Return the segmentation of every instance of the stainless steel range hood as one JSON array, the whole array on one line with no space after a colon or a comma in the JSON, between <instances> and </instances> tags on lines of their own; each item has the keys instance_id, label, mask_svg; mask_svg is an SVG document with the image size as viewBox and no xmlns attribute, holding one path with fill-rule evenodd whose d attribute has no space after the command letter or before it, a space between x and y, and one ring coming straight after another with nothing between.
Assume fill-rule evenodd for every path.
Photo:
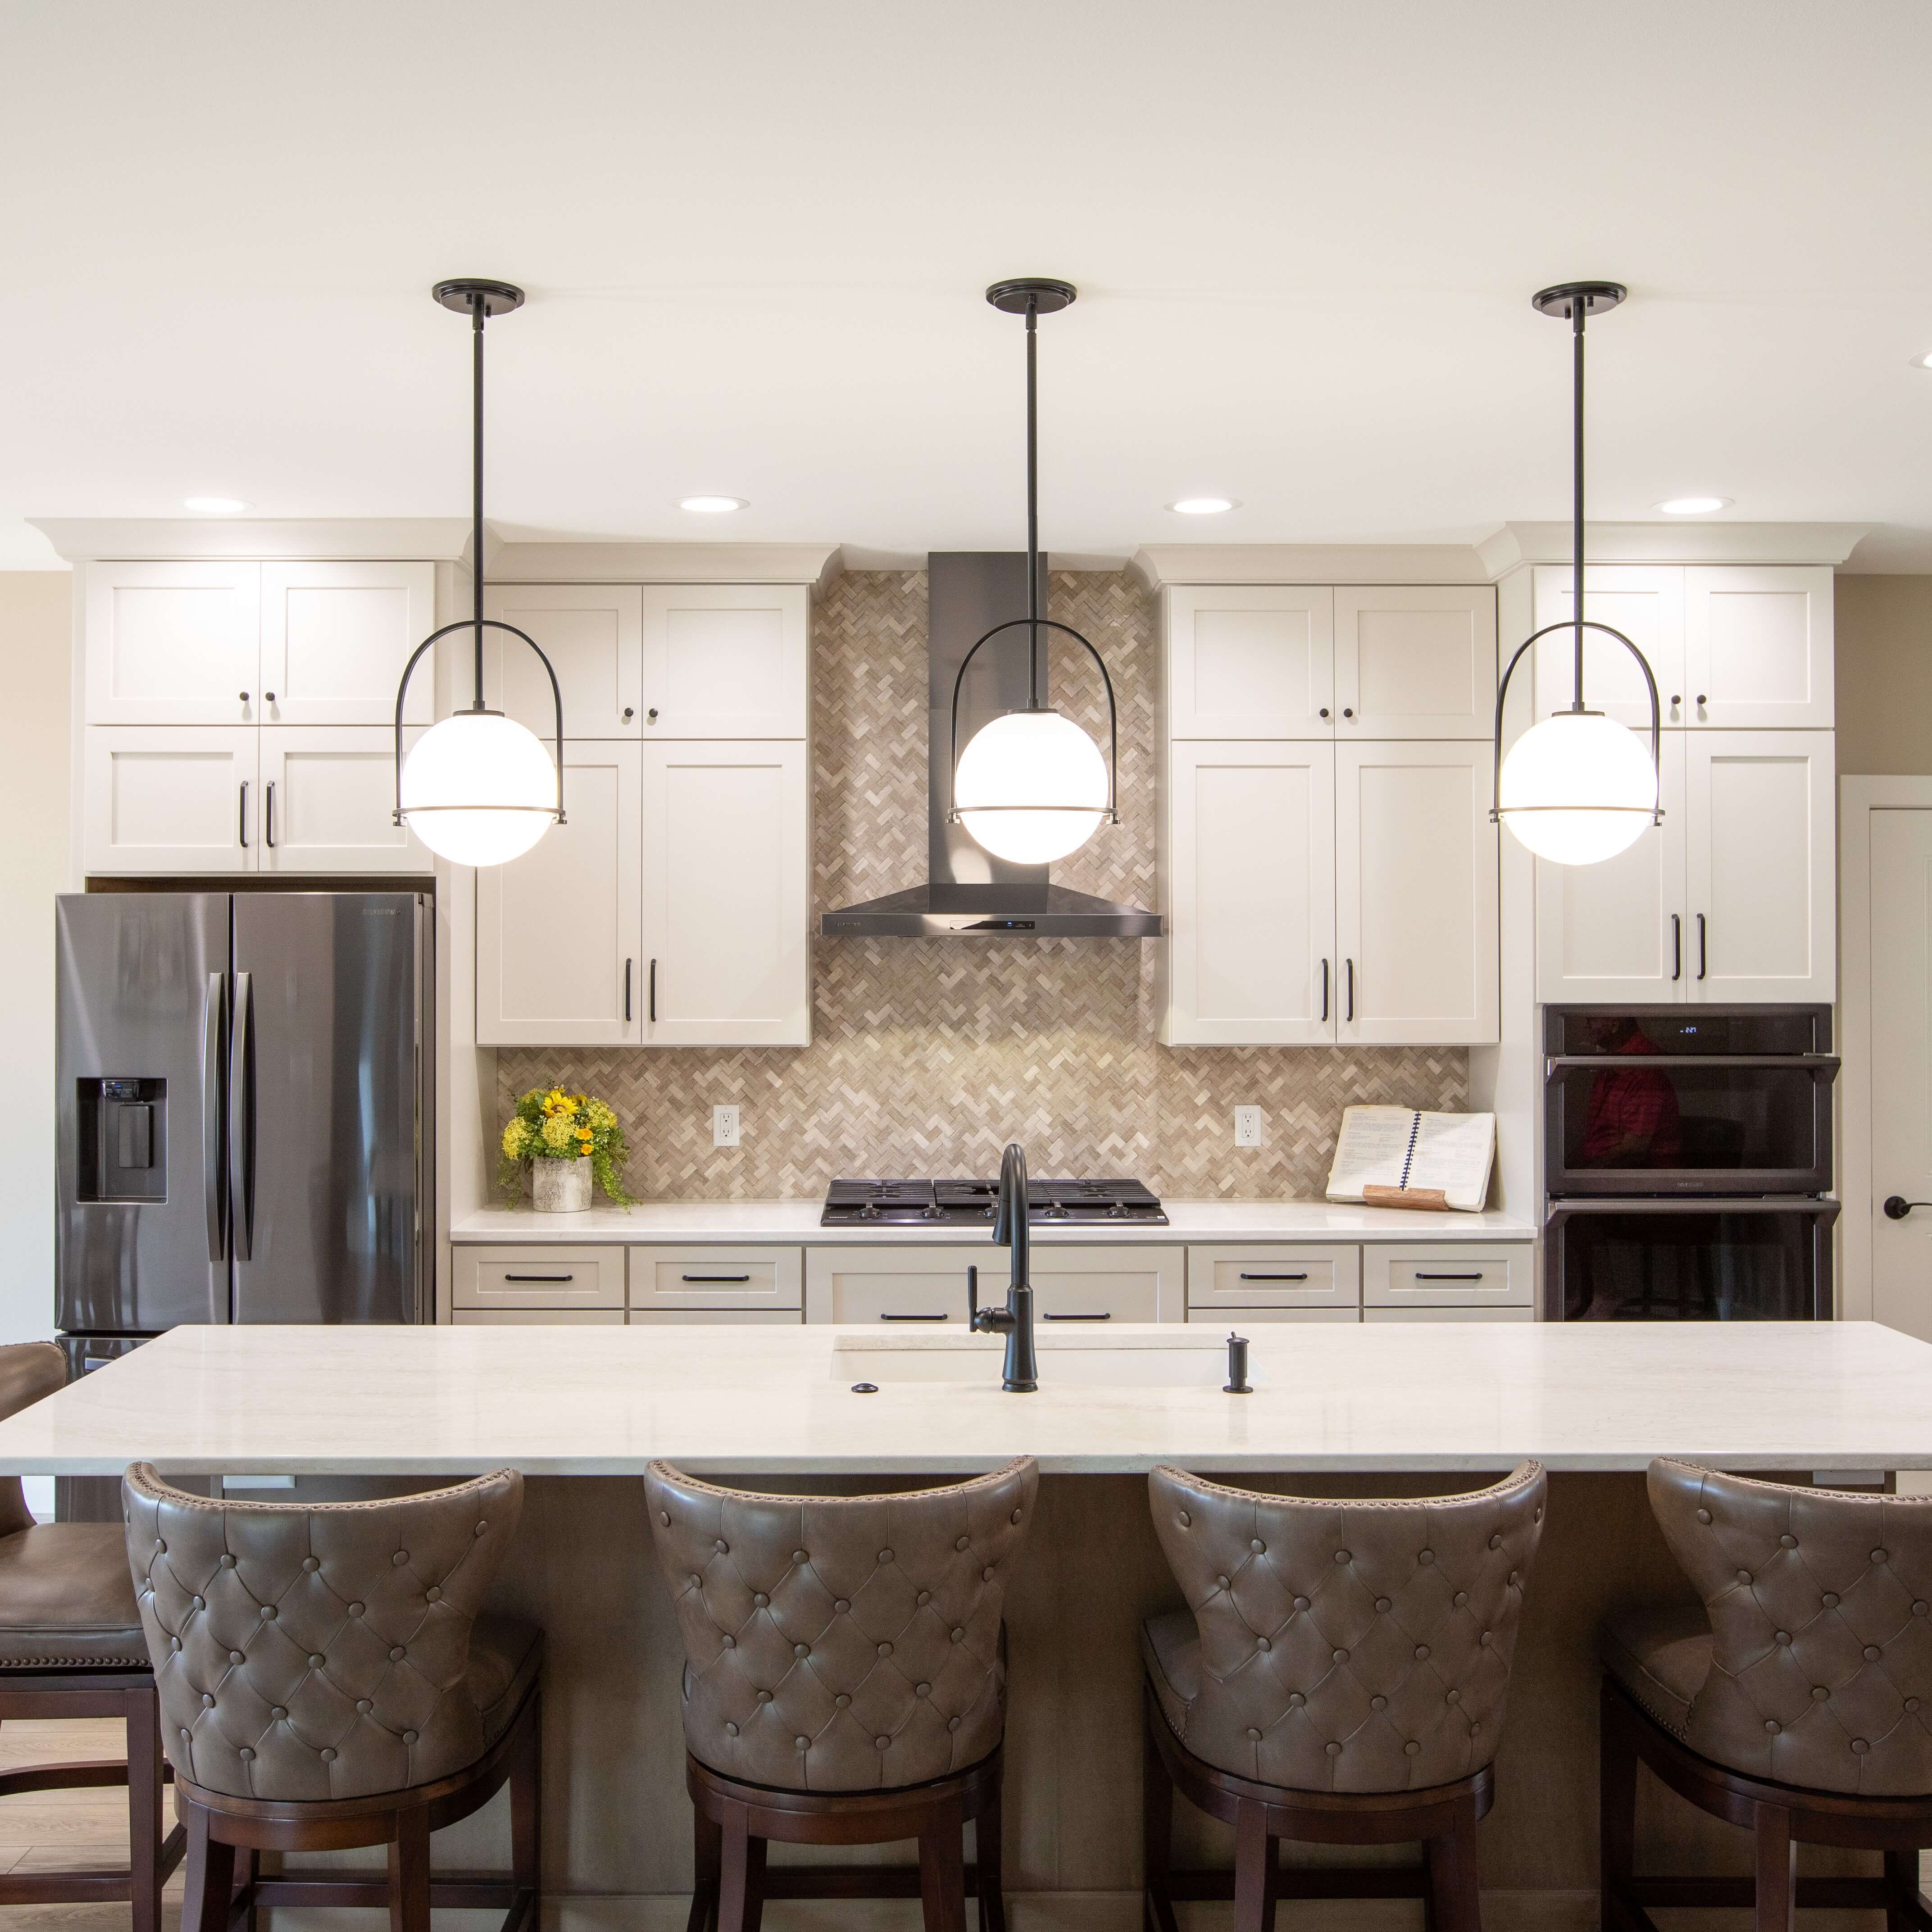
<instances>
[{"instance_id":1,"label":"stainless steel range hood","mask_svg":"<svg viewBox=\"0 0 1932 1932\"><path fill-rule=\"evenodd\" d=\"M949 824L951 709L954 682L964 655L993 625L1027 614L1026 556L1003 553L935 553L928 556L928 884L821 915L820 934L840 937L1032 936L1137 939L1160 936L1160 915L1052 884L1048 868L1016 866L987 853L959 826ZM959 742L962 748L986 722L1028 704L1028 652L989 646L976 662L960 698ZM1040 559L1041 608L1045 609L1047 560ZM1043 655L1040 698L1046 698Z\"/></svg>"}]
</instances>

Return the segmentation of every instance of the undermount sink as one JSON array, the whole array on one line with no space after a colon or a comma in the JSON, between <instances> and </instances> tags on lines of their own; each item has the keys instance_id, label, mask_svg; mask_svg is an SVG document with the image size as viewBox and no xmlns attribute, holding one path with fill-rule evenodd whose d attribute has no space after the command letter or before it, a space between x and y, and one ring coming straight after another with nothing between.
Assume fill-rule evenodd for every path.
<instances>
[{"instance_id":1,"label":"undermount sink","mask_svg":"<svg viewBox=\"0 0 1932 1932\"><path fill-rule=\"evenodd\" d=\"M1042 1328L1035 1330L1040 1385L1223 1388L1228 1378L1226 1334L1214 1330L1168 1336L1127 1333L1065 1334ZM848 1334L835 1338L830 1364L831 1377L842 1384L869 1382L882 1386L904 1382L985 1383L998 1389L1001 1377L1005 1343L998 1336L928 1334L879 1336ZM1266 1386L1267 1372L1251 1348L1248 1380L1252 1386Z\"/></svg>"}]
</instances>

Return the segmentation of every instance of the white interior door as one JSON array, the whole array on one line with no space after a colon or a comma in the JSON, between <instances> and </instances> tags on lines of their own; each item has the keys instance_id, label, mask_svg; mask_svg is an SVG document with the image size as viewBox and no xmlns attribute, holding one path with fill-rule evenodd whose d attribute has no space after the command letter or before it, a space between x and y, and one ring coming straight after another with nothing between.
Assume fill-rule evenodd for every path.
<instances>
[{"instance_id":1,"label":"white interior door","mask_svg":"<svg viewBox=\"0 0 1932 1932\"><path fill-rule=\"evenodd\" d=\"M810 1041L810 825L806 746L796 740L646 744L643 748L644 1042L655 1046L807 1045Z\"/></svg>"},{"instance_id":2,"label":"white interior door","mask_svg":"<svg viewBox=\"0 0 1932 1932\"><path fill-rule=\"evenodd\" d=\"M1168 884L1168 998L1162 1039L1168 1045L1326 1042L1336 1038L1337 968L1334 939L1334 748L1316 742L1178 742L1171 747Z\"/></svg>"},{"instance_id":3,"label":"white interior door","mask_svg":"<svg viewBox=\"0 0 1932 1932\"><path fill-rule=\"evenodd\" d=\"M1831 1001L1835 995L1834 736L1831 733L1752 731L1685 733L1689 826L1685 982L1695 1000Z\"/></svg>"},{"instance_id":4,"label":"white interior door","mask_svg":"<svg viewBox=\"0 0 1932 1932\"><path fill-rule=\"evenodd\" d=\"M1492 735L1498 672L1496 598L1492 586L1339 586L1334 593L1336 728L1338 739L1490 739Z\"/></svg>"},{"instance_id":5,"label":"white interior door","mask_svg":"<svg viewBox=\"0 0 1932 1932\"><path fill-rule=\"evenodd\" d=\"M1496 830L1489 820L1492 756L1489 745L1466 742L1340 745L1336 759L1336 926L1342 974L1337 1036L1343 1042L1492 1042L1498 1039L1499 983L1498 863Z\"/></svg>"},{"instance_id":6,"label":"white interior door","mask_svg":"<svg viewBox=\"0 0 1932 1932\"><path fill-rule=\"evenodd\" d=\"M527 633L544 651L555 669L567 739L636 739L640 735L642 593L633 585L502 585L486 590L486 614ZM490 701L547 741L555 734L555 704L549 679L529 646L498 632L485 632L485 688ZM455 687L460 693L469 688L466 680Z\"/></svg>"},{"instance_id":7,"label":"white interior door","mask_svg":"<svg viewBox=\"0 0 1932 1932\"><path fill-rule=\"evenodd\" d=\"M260 852L257 732L254 726L174 727L91 727L84 732L83 866L88 873L240 873L256 870Z\"/></svg>"},{"instance_id":8,"label":"white interior door","mask_svg":"<svg viewBox=\"0 0 1932 1932\"><path fill-rule=\"evenodd\" d=\"M553 826L529 853L503 866L480 868L477 875L477 1038L482 1045L624 1045L639 1042L642 1012L639 848L639 750L634 745L566 742L564 776L566 824Z\"/></svg>"},{"instance_id":9,"label":"white interior door","mask_svg":"<svg viewBox=\"0 0 1932 1932\"><path fill-rule=\"evenodd\" d=\"M1688 722L1715 728L1829 729L1834 725L1833 572L1826 567L1692 567L1684 571Z\"/></svg>"},{"instance_id":10,"label":"white interior door","mask_svg":"<svg viewBox=\"0 0 1932 1932\"><path fill-rule=\"evenodd\" d=\"M1644 656L1658 683L1660 722L1666 725L1688 722L1684 610L1684 571L1678 566L1600 566L1586 568L1585 618L1623 632ZM1586 704L1629 724L1647 730L1650 722L1649 702L1641 670L1628 650L1600 632L1586 632L1585 650ZM1570 706L1574 695L1574 632L1565 631L1544 638L1534 649L1535 712L1538 718ZM1572 574L1568 566L1539 566L1534 574L1535 624L1538 628L1573 616ZM1505 659L1522 640L1502 640Z\"/></svg>"},{"instance_id":11,"label":"white interior door","mask_svg":"<svg viewBox=\"0 0 1932 1932\"><path fill-rule=\"evenodd\" d=\"M1330 739L1334 734L1334 592L1325 586L1177 586L1166 592L1168 734L1176 740Z\"/></svg>"},{"instance_id":12,"label":"white interior door","mask_svg":"<svg viewBox=\"0 0 1932 1932\"><path fill-rule=\"evenodd\" d=\"M251 724L259 721L260 565L251 562L110 562L87 565L86 667L86 722L91 724Z\"/></svg>"},{"instance_id":13,"label":"white interior door","mask_svg":"<svg viewBox=\"0 0 1932 1932\"><path fill-rule=\"evenodd\" d=\"M1597 864L1565 866L1539 859L1537 862L1538 997L1545 1003L1667 1003L1689 998L1689 974L1694 970L1694 936L1686 916L1685 732L1666 731L1660 740L1660 796L1664 814L1661 826L1647 826L1624 852Z\"/></svg>"},{"instance_id":14,"label":"white interior door","mask_svg":"<svg viewBox=\"0 0 1932 1932\"><path fill-rule=\"evenodd\" d=\"M392 728L284 727L264 728L260 742L261 786L260 869L280 873L426 874L434 870L434 857L405 828L394 825L395 765ZM406 748L420 731L406 734Z\"/></svg>"},{"instance_id":15,"label":"white interior door","mask_svg":"<svg viewBox=\"0 0 1932 1932\"><path fill-rule=\"evenodd\" d=\"M1932 808L1894 808L1870 812L1869 908L1870 1181L1864 1199L1848 1198L1845 1214L1868 1216L1872 1318L1923 1340L1932 1340L1932 1208L1918 1206L1898 1220L1884 1215L1882 1202L1892 1195L1918 1204L1932 1202Z\"/></svg>"},{"instance_id":16,"label":"white interior door","mask_svg":"<svg viewBox=\"0 0 1932 1932\"><path fill-rule=\"evenodd\" d=\"M434 567L428 562L364 561L266 562L261 567L261 722L271 725L393 725L398 688L411 654L434 628ZM426 658L411 684L405 722L427 724L434 716L434 664Z\"/></svg>"},{"instance_id":17,"label":"white interior door","mask_svg":"<svg viewBox=\"0 0 1932 1932\"><path fill-rule=\"evenodd\" d=\"M809 595L800 585L646 586L641 590L643 738L803 739L808 735Z\"/></svg>"}]
</instances>

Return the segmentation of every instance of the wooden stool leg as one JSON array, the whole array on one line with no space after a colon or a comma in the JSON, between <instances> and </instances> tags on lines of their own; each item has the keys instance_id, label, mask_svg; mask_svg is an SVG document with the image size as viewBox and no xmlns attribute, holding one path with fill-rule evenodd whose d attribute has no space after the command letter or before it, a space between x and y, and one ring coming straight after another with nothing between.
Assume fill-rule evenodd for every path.
<instances>
[{"instance_id":1,"label":"wooden stool leg","mask_svg":"<svg viewBox=\"0 0 1932 1932\"><path fill-rule=\"evenodd\" d=\"M1480 1932L1480 1913L1475 1836L1476 1819L1473 1801L1466 1798L1458 1804L1456 1820L1450 1833L1427 1840L1425 1849L1430 1892L1430 1922L1436 1932Z\"/></svg>"},{"instance_id":2,"label":"wooden stool leg","mask_svg":"<svg viewBox=\"0 0 1932 1932\"><path fill-rule=\"evenodd\" d=\"M1885 1884L1887 1897L1888 1932L1916 1932L1916 1921L1912 1908L1917 1900L1919 1889L1918 1852L1915 1851L1886 1852L1883 1859Z\"/></svg>"},{"instance_id":3,"label":"wooden stool leg","mask_svg":"<svg viewBox=\"0 0 1932 1932\"><path fill-rule=\"evenodd\" d=\"M1756 1807L1755 1830L1755 1932L1794 1932L1797 1843L1792 1833L1792 1815L1782 1807L1761 1804Z\"/></svg>"},{"instance_id":4,"label":"wooden stool leg","mask_svg":"<svg viewBox=\"0 0 1932 1932\"><path fill-rule=\"evenodd\" d=\"M962 1853L963 1815L956 1801L938 1810L918 1837L924 1932L965 1932Z\"/></svg>"},{"instance_id":5,"label":"wooden stool leg","mask_svg":"<svg viewBox=\"0 0 1932 1932\"><path fill-rule=\"evenodd\" d=\"M230 1915L231 1924L238 1924L238 1932L257 1932L258 1904L254 1890L259 1880L260 1853L257 1850L236 1848ZM241 1914L238 1922L235 1916L238 1907Z\"/></svg>"},{"instance_id":6,"label":"wooden stool leg","mask_svg":"<svg viewBox=\"0 0 1932 1932\"><path fill-rule=\"evenodd\" d=\"M719 1825L694 1807L694 1896L686 1932L706 1932L714 1923L718 1912L723 1837Z\"/></svg>"},{"instance_id":7,"label":"wooden stool leg","mask_svg":"<svg viewBox=\"0 0 1932 1932\"><path fill-rule=\"evenodd\" d=\"M743 1805L734 1802L724 1805L718 1918L718 1932L759 1932L762 1915L766 1842L748 1832L748 1813Z\"/></svg>"},{"instance_id":8,"label":"wooden stool leg","mask_svg":"<svg viewBox=\"0 0 1932 1932\"><path fill-rule=\"evenodd\" d=\"M1279 1840L1267 1832L1267 1810L1262 1804L1244 1801L1238 1804L1236 1822L1234 1932L1273 1932L1279 1886Z\"/></svg>"},{"instance_id":9,"label":"wooden stool leg","mask_svg":"<svg viewBox=\"0 0 1932 1932\"><path fill-rule=\"evenodd\" d=\"M396 1838L388 1844L388 1900L392 1932L430 1932L429 1815L426 1808L416 1807L398 1816Z\"/></svg>"},{"instance_id":10,"label":"wooden stool leg","mask_svg":"<svg viewBox=\"0 0 1932 1932\"><path fill-rule=\"evenodd\" d=\"M185 1857L185 1888L181 1922L182 1932L226 1932L231 1901L236 1848L210 1837L208 1813L201 1807L185 1806L188 1839Z\"/></svg>"},{"instance_id":11,"label":"wooden stool leg","mask_svg":"<svg viewBox=\"0 0 1932 1932\"><path fill-rule=\"evenodd\" d=\"M1150 1921L1156 1932L1179 1932L1170 1892L1174 1786L1160 1754L1152 1726L1157 1720L1152 1710L1144 1711L1142 1818L1145 1920Z\"/></svg>"},{"instance_id":12,"label":"wooden stool leg","mask_svg":"<svg viewBox=\"0 0 1932 1932\"><path fill-rule=\"evenodd\" d=\"M532 1697L525 1737L510 1774L512 1882L520 1900L526 1894L529 1901L522 1924L533 1932L538 1921L542 1882L542 1708L540 1689Z\"/></svg>"},{"instance_id":13,"label":"wooden stool leg","mask_svg":"<svg viewBox=\"0 0 1932 1932\"><path fill-rule=\"evenodd\" d=\"M1002 1833L1003 1770L995 1781L988 1806L975 1822L976 1858L978 1870L978 1932L1006 1932L1003 1886Z\"/></svg>"},{"instance_id":14,"label":"wooden stool leg","mask_svg":"<svg viewBox=\"0 0 1932 1932\"><path fill-rule=\"evenodd\" d=\"M161 1757L158 1694L151 1688L126 1692L124 1708L127 1763L132 1932L160 1932L161 1882L158 1864L164 1836Z\"/></svg>"},{"instance_id":15,"label":"wooden stool leg","mask_svg":"<svg viewBox=\"0 0 1932 1932\"><path fill-rule=\"evenodd\" d=\"M1630 1724L1620 1697L1605 1680L1600 1700L1600 1925L1610 1932L1622 1922L1622 1902L1634 1878L1634 1831L1639 1762Z\"/></svg>"}]
</instances>

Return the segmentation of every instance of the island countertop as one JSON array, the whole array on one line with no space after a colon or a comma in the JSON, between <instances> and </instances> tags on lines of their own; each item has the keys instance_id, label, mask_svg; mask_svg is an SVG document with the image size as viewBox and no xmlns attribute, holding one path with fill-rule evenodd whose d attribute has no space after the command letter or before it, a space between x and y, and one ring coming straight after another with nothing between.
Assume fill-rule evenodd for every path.
<instances>
[{"instance_id":1,"label":"island countertop","mask_svg":"<svg viewBox=\"0 0 1932 1932\"><path fill-rule=\"evenodd\" d=\"M1494 1471L1532 1456L1556 1471L1633 1471L1664 1453L1738 1469L1932 1468L1932 1346L1868 1322L1810 1324L1254 1325L1252 1394L1224 1394L1219 1332L1172 1325L1126 1325L1106 1335L1042 1334L1039 1392L1003 1394L998 1340L832 1327L494 1328L180 1327L0 1424L0 1472L109 1474L141 1458L175 1473L463 1474L508 1465L535 1475L632 1474L659 1456L708 1473L966 1472L1031 1453L1049 1473L1136 1473L1166 1461L1202 1471Z\"/></svg>"}]
</instances>

